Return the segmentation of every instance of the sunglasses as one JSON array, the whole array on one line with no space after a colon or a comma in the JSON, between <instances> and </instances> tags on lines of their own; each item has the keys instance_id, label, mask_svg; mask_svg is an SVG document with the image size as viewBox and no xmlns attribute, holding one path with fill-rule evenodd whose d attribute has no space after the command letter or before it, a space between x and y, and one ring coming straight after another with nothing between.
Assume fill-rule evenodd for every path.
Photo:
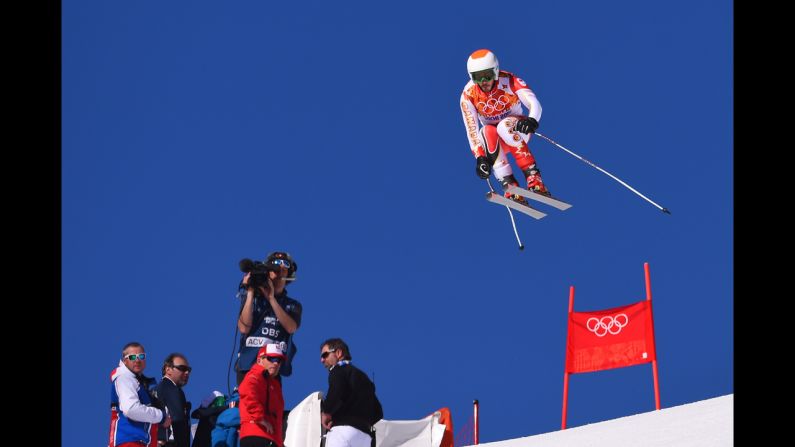
<instances>
[{"instance_id":1,"label":"sunglasses","mask_svg":"<svg viewBox=\"0 0 795 447\"><path fill-rule=\"evenodd\" d=\"M177 369L182 372L190 372L192 371L192 367L185 365L170 365L174 368Z\"/></svg>"},{"instance_id":2,"label":"sunglasses","mask_svg":"<svg viewBox=\"0 0 795 447\"><path fill-rule=\"evenodd\" d=\"M337 350L331 350L329 351L328 351L321 353L321 359L325 359L324 360L333 352Z\"/></svg>"},{"instance_id":3,"label":"sunglasses","mask_svg":"<svg viewBox=\"0 0 795 447\"><path fill-rule=\"evenodd\" d=\"M138 353L140 354L132 354L124 356L123 358L128 360L129 361L135 361L136 359L141 360L145 360L147 354L143 353Z\"/></svg>"},{"instance_id":4,"label":"sunglasses","mask_svg":"<svg viewBox=\"0 0 795 447\"><path fill-rule=\"evenodd\" d=\"M291 267L291 263L287 260L283 259L275 259L271 261L272 266L273 265L279 265L289 269Z\"/></svg>"},{"instance_id":5,"label":"sunglasses","mask_svg":"<svg viewBox=\"0 0 795 447\"><path fill-rule=\"evenodd\" d=\"M494 74L490 69L489 71L483 72L477 72L472 74L472 77L473 81L479 84L484 82L488 82L494 80Z\"/></svg>"},{"instance_id":6,"label":"sunglasses","mask_svg":"<svg viewBox=\"0 0 795 447\"><path fill-rule=\"evenodd\" d=\"M271 363L278 364L282 362L284 360L280 357L271 357L265 356L266 360Z\"/></svg>"}]
</instances>

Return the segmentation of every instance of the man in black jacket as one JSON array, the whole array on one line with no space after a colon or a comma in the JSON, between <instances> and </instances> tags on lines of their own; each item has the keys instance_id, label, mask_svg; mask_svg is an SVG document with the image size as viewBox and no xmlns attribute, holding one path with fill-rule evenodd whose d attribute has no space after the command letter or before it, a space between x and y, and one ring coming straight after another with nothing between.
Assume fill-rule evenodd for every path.
<instances>
[{"instance_id":1,"label":"man in black jacket","mask_svg":"<svg viewBox=\"0 0 795 447\"><path fill-rule=\"evenodd\" d=\"M375 387L366 374L351 364L351 355L347 344L339 338L331 338L321 344L321 362L329 371L329 387L324 400L321 403L321 418L323 427L330 430L326 436L325 447L370 447L374 436L373 425L383 418L382 407L375 393Z\"/></svg>"},{"instance_id":2,"label":"man in black jacket","mask_svg":"<svg viewBox=\"0 0 795 447\"><path fill-rule=\"evenodd\" d=\"M177 353L173 353L166 357L162 369L163 377L157 388L157 396L163 403L172 421L171 427L166 430L160 430L158 436L158 445L178 447L190 447L190 402L187 402L182 387L187 384L192 369L184 355Z\"/></svg>"}]
</instances>

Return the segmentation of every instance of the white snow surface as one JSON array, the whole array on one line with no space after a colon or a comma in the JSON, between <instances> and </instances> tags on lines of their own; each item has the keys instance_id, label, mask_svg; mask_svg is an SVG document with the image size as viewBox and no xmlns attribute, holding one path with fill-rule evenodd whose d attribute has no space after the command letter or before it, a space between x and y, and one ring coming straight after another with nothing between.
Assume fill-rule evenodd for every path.
<instances>
[{"instance_id":1,"label":"white snow surface","mask_svg":"<svg viewBox=\"0 0 795 447\"><path fill-rule=\"evenodd\" d=\"M630 446L659 447L696 447L733 446L733 394L727 395L683 405L586 425L548 433L515 439L479 444L479 447L619 447Z\"/></svg>"}]
</instances>

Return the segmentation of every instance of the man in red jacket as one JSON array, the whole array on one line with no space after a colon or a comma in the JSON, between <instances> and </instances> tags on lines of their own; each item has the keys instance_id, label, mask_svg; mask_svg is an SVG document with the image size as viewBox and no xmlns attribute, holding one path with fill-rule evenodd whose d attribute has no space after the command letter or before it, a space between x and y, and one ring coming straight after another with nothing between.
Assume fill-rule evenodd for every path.
<instances>
[{"instance_id":1,"label":"man in red jacket","mask_svg":"<svg viewBox=\"0 0 795 447\"><path fill-rule=\"evenodd\" d=\"M283 447L283 418L284 402L281 385L277 377L281 366L286 357L278 344L267 344L258 351L256 362L245 376L239 387L240 401L239 407L240 413L240 447Z\"/></svg>"}]
</instances>

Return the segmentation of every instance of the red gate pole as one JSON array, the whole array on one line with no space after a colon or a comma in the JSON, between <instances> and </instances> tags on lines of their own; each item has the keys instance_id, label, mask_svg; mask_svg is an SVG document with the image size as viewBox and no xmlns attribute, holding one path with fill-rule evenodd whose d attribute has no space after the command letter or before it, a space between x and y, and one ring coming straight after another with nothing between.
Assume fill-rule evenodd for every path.
<instances>
[{"instance_id":1,"label":"red gate pole","mask_svg":"<svg viewBox=\"0 0 795 447\"><path fill-rule=\"evenodd\" d=\"M564 386L562 410L562 417L561 430L565 430L566 428L567 410L569 375L567 368L568 360L568 333L569 329L567 324L567 342L564 369ZM571 313L573 312L574 286L570 286L570 292L568 314L568 321L571 321Z\"/></svg>"},{"instance_id":2,"label":"red gate pole","mask_svg":"<svg viewBox=\"0 0 795 447\"><path fill-rule=\"evenodd\" d=\"M476 398L473 403L474 405L474 445L479 445L479 403Z\"/></svg>"},{"instance_id":3,"label":"red gate pole","mask_svg":"<svg viewBox=\"0 0 795 447\"><path fill-rule=\"evenodd\" d=\"M652 337L654 345L655 357L653 361L652 361L654 385L655 401L656 410L660 410L660 398L658 374L658 368L656 352L656 340L654 337L653 312L651 312L652 328ZM651 302L652 298L650 282L650 271L649 264L647 261L644 265L646 290L646 298L649 303L650 311L652 310L652 304Z\"/></svg>"}]
</instances>

